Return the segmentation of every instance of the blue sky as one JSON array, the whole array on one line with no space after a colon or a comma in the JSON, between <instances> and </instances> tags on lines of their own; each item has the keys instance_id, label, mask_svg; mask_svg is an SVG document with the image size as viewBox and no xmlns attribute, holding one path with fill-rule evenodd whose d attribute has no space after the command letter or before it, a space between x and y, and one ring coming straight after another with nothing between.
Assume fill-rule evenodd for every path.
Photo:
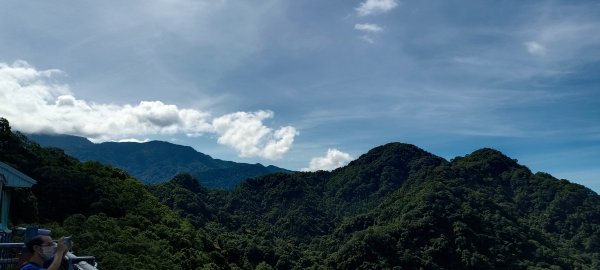
<instances>
[{"instance_id":1,"label":"blue sky","mask_svg":"<svg viewBox=\"0 0 600 270\"><path fill-rule=\"evenodd\" d=\"M600 5L597 1L410 1L386 0L330 1L229 0L61 1L0 1L0 115L9 119L13 128L27 132L54 132L84 136L96 141L161 139L190 146L213 157L241 162L271 164L291 169L329 169L339 166L381 144L396 141L410 143L448 159L488 146L500 150L535 171L544 171L600 191Z\"/></svg>"}]
</instances>

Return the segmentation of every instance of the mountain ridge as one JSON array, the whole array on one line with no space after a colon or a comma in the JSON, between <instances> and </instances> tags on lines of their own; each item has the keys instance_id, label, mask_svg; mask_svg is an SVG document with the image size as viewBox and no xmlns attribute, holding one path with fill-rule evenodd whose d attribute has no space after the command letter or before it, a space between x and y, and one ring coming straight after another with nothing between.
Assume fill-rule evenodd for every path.
<instances>
[{"instance_id":1,"label":"mountain ridge","mask_svg":"<svg viewBox=\"0 0 600 270\"><path fill-rule=\"evenodd\" d=\"M151 141L142 143L132 142L107 142L96 144L82 137L67 135L56 135L28 134L29 138L43 146L62 148L66 153L84 161L97 161L120 168L146 183L164 182L181 173L190 173L204 185L213 188L232 188L244 179L275 172L289 172L291 171L271 165L265 166L259 163L255 164L241 163L215 159L190 147L162 141Z\"/></svg>"},{"instance_id":2,"label":"mountain ridge","mask_svg":"<svg viewBox=\"0 0 600 270\"><path fill-rule=\"evenodd\" d=\"M73 234L83 254L94 254L103 267L109 269L599 269L600 260L600 196L586 187L557 179L546 173L533 173L525 166L498 151L484 148L448 161L412 145L393 143L374 148L355 162L331 172L276 173L247 179L231 190L206 189L190 175L182 174L164 183L145 186L121 170L95 162L80 162L56 148L43 148L18 134L3 133L0 127L0 159L36 179L39 183L30 190L15 190L12 217L18 224L44 221L59 234ZM124 266L123 261L134 262Z\"/></svg>"},{"instance_id":3,"label":"mountain ridge","mask_svg":"<svg viewBox=\"0 0 600 270\"><path fill-rule=\"evenodd\" d=\"M412 269L596 269L600 264L600 245L593 244L600 238L600 196L586 187L557 179L546 173L533 173L526 167L497 150L482 148L448 161L412 145L399 143L390 143L371 150L346 166L330 172L298 173L290 175L274 174L246 180L226 197L225 201L215 204L205 200L203 195L194 196L197 205L207 205L201 220L196 218L196 225L211 224L211 216L227 221L227 231L231 234L232 240L223 239L218 244L233 254L245 254L239 248L251 243L259 243L257 258L230 256L228 260L264 261L273 266L278 265L296 269L318 265L333 269L390 269L396 266ZM293 259L285 256L289 247L267 240L274 238L284 243L290 243L298 247L295 252L312 256ZM168 195L168 188L160 185L150 188L163 201L177 198ZM180 207L186 205L184 200L176 204L167 204L192 220L198 216ZM177 185L170 182L161 185Z\"/></svg>"}]
</instances>

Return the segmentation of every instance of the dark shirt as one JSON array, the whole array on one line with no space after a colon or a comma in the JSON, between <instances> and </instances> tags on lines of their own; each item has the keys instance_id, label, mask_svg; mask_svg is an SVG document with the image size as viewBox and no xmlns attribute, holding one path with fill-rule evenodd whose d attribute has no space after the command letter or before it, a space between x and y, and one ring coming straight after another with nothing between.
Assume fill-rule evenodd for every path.
<instances>
[{"instance_id":1,"label":"dark shirt","mask_svg":"<svg viewBox=\"0 0 600 270\"><path fill-rule=\"evenodd\" d=\"M22 270L43 270L47 268L42 268L42 266L40 266L32 262L28 262L19 269Z\"/></svg>"}]
</instances>

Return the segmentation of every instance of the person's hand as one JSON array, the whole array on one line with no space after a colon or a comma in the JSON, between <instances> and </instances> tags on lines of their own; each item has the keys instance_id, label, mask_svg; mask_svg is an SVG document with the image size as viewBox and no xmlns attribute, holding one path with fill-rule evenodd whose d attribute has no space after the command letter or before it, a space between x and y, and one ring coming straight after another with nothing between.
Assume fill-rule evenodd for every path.
<instances>
[{"instance_id":1,"label":"person's hand","mask_svg":"<svg viewBox=\"0 0 600 270\"><path fill-rule=\"evenodd\" d=\"M64 255L68 250L69 248L65 243L64 237L61 237L57 242L57 244L56 253L60 255L60 256L64 256Z\"/></svg>"}]
</instances>

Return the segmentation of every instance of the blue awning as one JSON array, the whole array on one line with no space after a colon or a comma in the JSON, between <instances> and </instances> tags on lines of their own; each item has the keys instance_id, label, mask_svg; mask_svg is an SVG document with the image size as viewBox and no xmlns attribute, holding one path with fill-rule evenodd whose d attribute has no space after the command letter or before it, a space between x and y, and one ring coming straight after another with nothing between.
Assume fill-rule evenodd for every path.
<instances>
[{"instance_id":1,"label":"blue awning","mask_svg":"<svg viewBox=\"0 0 600 270\"><path fill-rule=\"evenodd\" d=\"M0 178L4 177L5 186L10 187L30 187L38 182L8 165L0 161Z\"/></svg>"}]
</instances>

